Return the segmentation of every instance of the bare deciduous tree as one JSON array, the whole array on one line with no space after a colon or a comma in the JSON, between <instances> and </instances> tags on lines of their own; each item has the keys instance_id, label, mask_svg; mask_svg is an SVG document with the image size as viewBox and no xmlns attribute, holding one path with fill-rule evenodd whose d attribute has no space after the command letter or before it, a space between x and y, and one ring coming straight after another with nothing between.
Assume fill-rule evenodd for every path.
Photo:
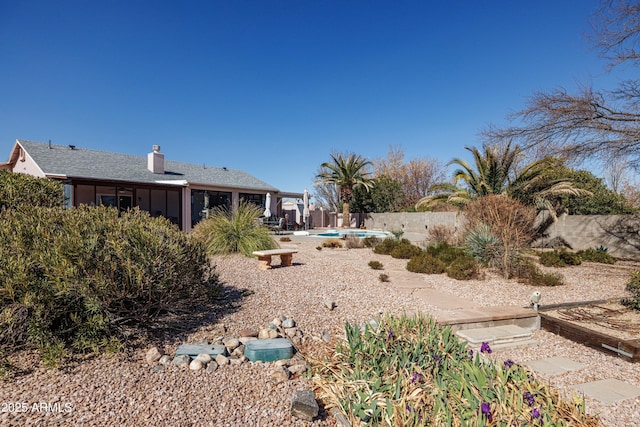
<instances>
[{"instance_id":1,"label":"bare deciduous tree","mask_svg":"<svg viewBox=\"0 0 640 427\"><path fill-rule=\"evenodd\" d=\"M403 202L404 207L413 206L419 200L429 194L429 190L433 185L441 183L446 180L446 169L444 165L436 159L424 157L416 158L406 162L404 161L405 154L404 149L400 146L391 146L385 159L380 158L373 161L375 173L375 177L386 176L396 181L400 182L405 198Z\"/></svg>"},{"instance_id":2,"label":"bare deciduous tree","mask_svg":"<svg viewBox=\"0 0 640 427\"><path fill-rule=\"evenodd\" d=\"M536 92L528 101L524 109L509 117L522 124L511 127L501 128L491 127L483 133L489 142L516 141L523 148L533 148L565 158L575 159L627 157L631 167L640 168L640 80L627 80L620 83L617 89L612 91L596 90L586 85L573 95L562 88L546 92ZM640 53L636 50L640 40L640 4L627 0L607 0L597 14L593 38L595 46L600 49L602 56L608 59L612 67L625 63L636 66L640 60Z\"/></svg>"},{"instance_id":3,"label":"bare deciduous tree","mask_svg":"<svg viewBox=\"0 0 640 427\"><path fill-rule=\"evenodd\" d=\"M323 182L317 182L313 185L314 189L314 198L317 206L332 212L340 212L340 193L337 185L330 184ZM316 176L326 171L322 168L319 168L316 173Z\"/></svg>"}]
</instances>

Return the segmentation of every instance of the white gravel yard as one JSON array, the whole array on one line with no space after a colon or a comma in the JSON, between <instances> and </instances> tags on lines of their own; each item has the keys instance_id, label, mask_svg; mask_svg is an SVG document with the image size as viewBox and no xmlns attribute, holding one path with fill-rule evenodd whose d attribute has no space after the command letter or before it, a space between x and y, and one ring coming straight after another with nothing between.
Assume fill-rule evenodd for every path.
<instances>
[{"instance_id":1,"label":"white gravel yard","mask_svg":"<svg viewBox=\"0 0 640 427\"><path fill-rule=\"evenodd\" d=\"M333 418L324 412L310 424L291 416L289 407L294 390L311 388L305 379L297 378L287 381L279 381L268 375L273 363L248 363L238 366L224 366L212 373L191 371L169 366L160 371L153 370L144 360L146 347L114 356L90 357L82 361L76 360L60 371L47 370L39 365L35 353L20 352L11 359L24 372L1 384L0 394L0 425L5 426L162 426L258 426L335 425ZM315 249L323 240L307 238L281 245L297 248L292 267L258 270L258 260L237 256L216 258L217 269L229 295L241 295L221 317L213 314L198 327L164 341L164 351L170 354L182 343L216 339L224 326L227 335L233 335L246 328L259 329L281 314L294 317L308 340L307 349L317 346L319 336L326 330L334 338L342 333L345 322L363 323L383 312L398 313L430 310L428 302L415 299L409 292L398 290L397 285L410 274L403 269L406 261L373 254L370 249ZM640 366L593 350L544 331L535 334L540 344L536 347L495 352L493 356L499 361L509 358L519 363L551 356L563 356L586 365L584 369L542 379L569 394L571 384L607 378L616 378L640 387ZM562 288L543 288L543 304L603 299L625 295L624 286L629 270L638 266L625 261L612 267L592 264L558 270L564 275L568 284ZM533 288L500 278L490 272L484 281L455 281L443 275L419 277L428 285L485 306L510 304L524 306ZM601 405L597 401L586 400L589 413L599 413L607 426L640 425L640 402L631 399L617 404ZM373 270L366 264L375 258L384 264L384 271ZM323 302L333 299L338 306L330 312ZM379 280L380 273L388 274L391 281L385 284Z\"/></svg>"}]
</instances>

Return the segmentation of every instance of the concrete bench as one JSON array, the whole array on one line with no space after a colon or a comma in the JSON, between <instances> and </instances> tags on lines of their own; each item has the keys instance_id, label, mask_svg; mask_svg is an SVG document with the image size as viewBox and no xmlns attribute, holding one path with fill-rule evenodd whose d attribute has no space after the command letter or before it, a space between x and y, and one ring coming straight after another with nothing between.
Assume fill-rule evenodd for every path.
<instances>
[{"instance_id":1,"label":"concrete bench","mask_svg":"<svg viewBox=\"0 0 640 427\"><path fill-rule=\"evenodd\" d=\"M279 255L281 260L281 266L291 266L293 253L299 252L295 249L274 249L272 250L253 251L253 255L258 257L259 263L260 268L266 270L271 268L271 260L272 256Z\"/></svg>"}]
</instances>

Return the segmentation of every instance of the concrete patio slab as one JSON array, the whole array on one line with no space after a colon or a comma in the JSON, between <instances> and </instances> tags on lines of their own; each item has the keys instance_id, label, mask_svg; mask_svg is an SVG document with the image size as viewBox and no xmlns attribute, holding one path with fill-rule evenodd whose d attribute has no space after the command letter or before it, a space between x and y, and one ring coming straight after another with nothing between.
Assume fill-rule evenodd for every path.
<instances>
[{"instance_id":1,"label":"concrete patio slab","mask_svg":"<svg viewBox=\"0 0 640 427\"><path fill-rule=\"evenodd\" d=\"M572 387L590 397L596 399L605 404L616 402L628 399L640 397L640 388L622 381L615 379L607 379L597 381L574 385Z\"/></svg>"},{"instance_id":2,"label":"concrete patio slab","mask_svg":"<svg viewBox=\"0 0 640 427\"><path fill-rule=\"evenodd\" d=\"M552 357L538 360L533 360L526 363L530 368L536 372L547 375L557 375L584 368L585 365L567 358L561 357Z\"/></svg>"}]
</instances>

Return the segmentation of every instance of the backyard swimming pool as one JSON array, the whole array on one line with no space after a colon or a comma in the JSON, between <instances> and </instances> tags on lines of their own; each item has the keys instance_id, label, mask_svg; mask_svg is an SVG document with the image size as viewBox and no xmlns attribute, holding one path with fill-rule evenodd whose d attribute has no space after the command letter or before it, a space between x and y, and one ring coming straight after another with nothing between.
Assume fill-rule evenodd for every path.
<instances>
[{"instance_id":1,"label":"backyard swimming pool","mask_svg":"<svg viewBox=\"0 0 640 427\"><path fill-rule=\"evenodd\" d=\"M317 234L314 236L323 238L332 237L338 238L351 237L365 238L368 237L377 237L383 239L389 237L393 237L392 233L383 231L363 230L334 230L328 230L325 232Z\"/></svg>"}]
</instances>

